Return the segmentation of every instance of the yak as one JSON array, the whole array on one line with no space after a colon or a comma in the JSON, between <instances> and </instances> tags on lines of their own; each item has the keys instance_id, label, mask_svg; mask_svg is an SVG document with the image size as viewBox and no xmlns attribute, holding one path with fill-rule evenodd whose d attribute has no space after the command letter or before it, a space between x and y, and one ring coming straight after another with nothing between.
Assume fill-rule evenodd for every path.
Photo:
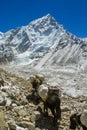
<instances>
[{"instance_id":1,"label":"yak","mask_svg":"<svg viewBox=\"0 0 87 130\"><path fill-rule=\"evenodd\" d=\"M61 119L61 110L60 105L61 101L59 95L53 91L52 92L52 88L51 91L48 86L45 84L43 84L39 86L38 90L38 94L41 98L44 104L44 114L45 112L47 116L48 114L48 107L50 109L52 114L54 117L54 122L58 122L56 121Z\"/></svg>"},{"instance_id":2,"label":"yak","mask_svg":"<svg viewBox=\"0 0 87 130\"><path fill-rule=\"evenodd\" d=\"M87 130L87 112L83 112L81 113L75 113L70 116L70 129L74 129L75 130L76 128L80 129L81 126L83 129L83 130Z\"/></svg>"}]
</instances>

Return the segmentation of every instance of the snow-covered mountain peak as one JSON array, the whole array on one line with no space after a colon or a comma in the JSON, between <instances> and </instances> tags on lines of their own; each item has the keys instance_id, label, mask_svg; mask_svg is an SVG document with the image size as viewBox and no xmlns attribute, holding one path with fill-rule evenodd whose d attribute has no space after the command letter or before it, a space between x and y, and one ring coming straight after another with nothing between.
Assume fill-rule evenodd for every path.
<instances>
[{"instance_id":1,"label":"snow-covered mountain peak","mask_svg":"<svg viewBox=\"0 0 87 130\"><path fill-rule=\"evenodd\" d=\"M55 19L49 14L46 14L48 15L41 17L43 18L39 18L31 22L32 24L36 24L34 23L38 24L38 23L43 25L49 23L53 23L51 22L56 23L57 23Z\"/></svg>"},{"instance_id":2,"label":"snow-covered mountain peak","mask_svg":"<svg viewBox=\"0 0 87 130\"><path fill-rule=\"evenodd\" d=\"M1 33L1 37L4 37L0 39L0 43L1 47L0 49L1 57L2 60L4 55L8 60L9 56L8 55L12 56L11 57L10 59L16 63L32 64L30 63L32 62L34 66L39 64L39 67L41 67L44 65L51 65L55 66L56 64L57 66L59 65L74 64L83 63L86 58L86 46L85 41L82 40L78 38L74 35L69 32L63 28L63 26L58 23L50 14L47 14L47 15L37 19L31 22L26 26L24 26L20 27L15 30L10 30L4 34ZM4 47L3 45L4 42ZM10 50L12 51L9 51ZM7 53L8 52L10 53Z\"/></svg>"},{"instance_id":3,"label":"snow-covered mountain peak","mask_svg":"<svg viewBox=\"0 0 87 130\"><path fill-rule=\"evenodd\" d=\"M58 24L54 18L49 14L43 17L33 21L29 24L29 28L33 28L35 31L35 32L39 31L40 32L45 33L46 36L46 32L49 32L49 34L51 30L54 29L62 28L62 26ZM47 33L47 35L48 35L48 34Z\"/></svg>"}]
</instances>

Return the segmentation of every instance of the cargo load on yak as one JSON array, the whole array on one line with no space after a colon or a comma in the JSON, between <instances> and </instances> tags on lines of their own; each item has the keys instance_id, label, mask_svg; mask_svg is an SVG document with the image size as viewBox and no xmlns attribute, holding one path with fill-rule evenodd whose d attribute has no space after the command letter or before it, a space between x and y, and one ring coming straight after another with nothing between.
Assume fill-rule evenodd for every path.
<instances>
[{"instance_id":1,"label":"cargo load on yak","mask_svg":"<svg viewBox=\"0 0 87 130\"><path fill-rule=\"evenodd\" d=\"M38 94L42 99L44 101L50 96L54 95L58 95L56 96L61 97L61 93L60 89L56 86L51 86L47 84L43 84L39 86L38 90Z\"/></svg>"},{"instance_id":2,"label":"cargo load on yak","mask_svg":"<svg viewBox=\"0 0 87 130\"><path fill-rule=\"evenodd\" d=\"M58 86L49 86L48 89L49 93L57 94L60 98L61 95L61 92Z\"/></svg>"}]
</instances>

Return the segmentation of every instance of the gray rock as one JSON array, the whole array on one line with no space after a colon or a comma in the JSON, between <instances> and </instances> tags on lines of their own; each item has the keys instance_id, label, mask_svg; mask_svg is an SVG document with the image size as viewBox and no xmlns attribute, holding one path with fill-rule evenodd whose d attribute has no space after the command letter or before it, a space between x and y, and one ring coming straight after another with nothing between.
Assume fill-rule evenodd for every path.
<instances>
[{"instance_id":1,"label":"gray rock","mask_svg":"<svg viewBox=\"0 0 87 130\"><path fill-rule=\"evenodd\" d=\"M35 130L35 125L33 123L25 121L21 121L23 122L20 122L20 126L26 128L28 128L28 130Z\"/></svg>"},{"instance_id":2,"label":"gray rock","mask_svg":"<svg viewBox=\"0 0 87 130\"><path fill-rule=\"evenodd\" d=\"M62 112L66 112L71 110L69 106L62 106L61 109Z\"/></svg>"},{"instance_id":3,"label":"gray rock","mask_svg":"<svg viewBox=\"0 0 87 130\"><path fill-rule=\"evenodd\" d=\"M0 106L5 106L6 105L6 101L4 97L1 95L0 96Z\"/></svg>"},{"instance_id":4,"label":"gray rock","mask_svg":"<svg viewBox=\"0 0 87 130\"><path fill-rule=\"evenodd\" d=\"M33 123L34 122L40 118L40 112L38 111L34 111L31 116L30 119Z\"/></svg>"}]
</instances>

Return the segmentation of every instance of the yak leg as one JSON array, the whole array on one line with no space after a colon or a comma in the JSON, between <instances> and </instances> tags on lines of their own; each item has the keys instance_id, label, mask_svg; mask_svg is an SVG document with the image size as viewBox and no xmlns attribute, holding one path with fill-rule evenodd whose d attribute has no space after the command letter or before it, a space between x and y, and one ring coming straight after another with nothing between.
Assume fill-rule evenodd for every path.
<instances>
[{"instance_id":1,"label":"yak leg","mask_svg":"<svg viewBox=\"0 0 87 130\"><path fill-rule=\"evenodd\" d=\"M44 102L44 115L47 116L48 116L48 106L46 102Z\"/></svg>"},{"instance_id":2,"label":"yak leg","mask_svg":"<svg viewBox=\"0 0 87 130\"><path fill-rule=\"evenodd\" d=\"M59 105L57 106L56 107L56 115L57 119L61 120L61 110Z\"/></svg>"},{"instance_id":3,"label":"yak leg","mask_svg":"<svg viewBox=\"0 0 87 130\"><path fill-rule=\"evenodd\" d=\"M60 121L61 117L61 113L60 102L60 98L58 98L56 103L55 106L57 119L59 119Z\"/></svg>"},{"instance_id":4,"label":"yak leg","mask_svg":"<svg viewBox=\"0 0 87 130\"><path fill-rule=\"evenodd\" d=\"M57 121L57 115L54 107L51 107L50 109L52 113L52 114L54 117L54 123L58 122Z\"/></svg>"}]
</instances>

